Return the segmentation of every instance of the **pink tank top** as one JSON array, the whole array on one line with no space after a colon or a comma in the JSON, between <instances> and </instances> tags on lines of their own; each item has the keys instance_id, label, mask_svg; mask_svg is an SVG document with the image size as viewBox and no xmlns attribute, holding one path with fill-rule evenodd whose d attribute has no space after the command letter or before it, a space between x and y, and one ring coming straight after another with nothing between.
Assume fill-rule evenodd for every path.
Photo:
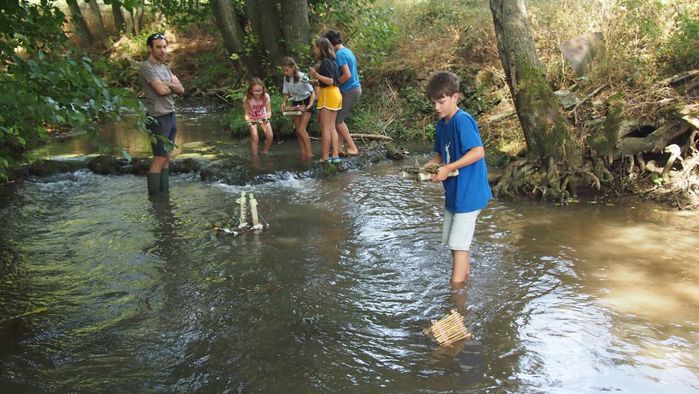
<instances>
[{"instance_id":1,"label":"pink tank top","mask_svg":"<svg viewBox=\"0 0 699 394\"><path fill-rule=\"evenodd\" d=\"M253 120L263 119L268 117L266 107L270 100L270 96L267 94L265 94L264 98L259 100L253 97L247 100L247 112L250 119Z\"/></svg>"}]
</instances>

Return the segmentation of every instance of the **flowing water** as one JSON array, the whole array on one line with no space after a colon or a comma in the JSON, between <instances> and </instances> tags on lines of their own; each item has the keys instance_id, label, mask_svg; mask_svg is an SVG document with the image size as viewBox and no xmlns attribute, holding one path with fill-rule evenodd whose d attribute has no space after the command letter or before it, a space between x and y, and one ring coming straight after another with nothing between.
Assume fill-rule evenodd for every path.
<instances>
[{"instance_id":1,"label":"flowing water","mask_svg":"<svg viewBox=\"0 0 699 394\"><path fill-rule=\"evenodd\" d=\"M148 200L143 176L101 176L85 171L32 180L22 185L0 189L0 275L0 392L566 392L686 393L699 391L699 214L646 205L581 203L566 207L495 201L480 215L472 251L472 276L464 292L452 292L449 286L450 254L439 242L442 207L441 186L399 178L399 164L382 162L327 177L314 177L296 160L297 148L293 140L274 145L272 155L255 164L258 177L245 184L205 183L192 174L172 176L170 199ZM269 228L258 233L216 237L214 225L232 225L238 217L237 199L242 191L253 192ZM462 312L474 339L439 349L421 331L453 308ZM216 114L188 112L179 115L181 143L228 139ZM86 151L77 138L47 147L42 154L69 155ZM131 152L148 152L144 137L120 130L115 141L133 141ZM240 152L247 152L247 142L241 142Z\"/></svg>"}]
</instances>

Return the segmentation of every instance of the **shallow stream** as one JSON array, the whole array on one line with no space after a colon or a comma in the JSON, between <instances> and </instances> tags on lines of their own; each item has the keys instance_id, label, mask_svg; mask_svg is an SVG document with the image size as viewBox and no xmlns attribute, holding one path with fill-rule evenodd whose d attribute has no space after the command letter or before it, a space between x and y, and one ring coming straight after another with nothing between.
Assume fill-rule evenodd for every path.
<instances>
[{"instance_id":1,"label":"shallow stream","mask_svg":"<svg viewBox=\"0 0 699 394\"><path fill-rule=\"evenodd\" d=\"M203 182L194 174L172 176L170 199L148 200L144 176L99 176L85 171L31 180L20 186L0 188L0 246L3 260L0 269L0 392L252 392L583 392L684 393L699 391L699 213L667 210L653 205L614 203L583 203L561 206L495 201L480 215L472 252L472 275L465 292L454 294L449 287L450 255L439 242L442 205L441 186L401 179L398 163L382 162L323 178L308 176L294 140L274 144L271 156L262 158L251 173L265 173L264 178L242 185ZM229 140L218 115L194 108L179 115L180 144ZM430 321L444 316L452 308L463 312L473 339L449 348L438 348L421 334ZM213 226L233 224L238 217L237 199L242 191L253 192L270 229L233 237L216 237ZM51 145L39 154L64 157L89 151L79 137ZM114 141L127 144L133 154L148 153L146 137L119 129ZM245 140L239 148L243 155L249 150Z\"/></svg>"}]
</instances>

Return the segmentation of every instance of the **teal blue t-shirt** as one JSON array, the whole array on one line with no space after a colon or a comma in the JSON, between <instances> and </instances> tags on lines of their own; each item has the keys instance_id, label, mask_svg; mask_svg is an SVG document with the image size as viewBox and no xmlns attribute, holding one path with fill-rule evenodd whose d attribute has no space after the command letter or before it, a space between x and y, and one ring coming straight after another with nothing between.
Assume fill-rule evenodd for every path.
<instances>
[{"instance_id":1,"label":"teal blue t-shirt","mask_svg":"<svg viewBox=\"0 0 699 394\"><path fill-rule=\"evenodd\" d=\"M346 92L350 90L361 86L357 70L357 62L355 57L351 50L345 47L341 47L336 53L336 61L337 65L340 70L340 75L343 75L341 70L344 65L347 65L351 74L350 79L346 81L339 87L341 92Z\"/></svg>"},{"instance_id":2,"label":"teal blue t-shirt","mask_svg":"<svg viewBox=\"0 0 699 394\"><path fill-rule=\"evenodd\" d=\"M480 160L459 169L459 176L449 177L443 182L445 193L445 208L452 213L462 213L475 211L485 208L492 197L492 193L488 181L485 159L481 158ZM458 109L454 116L447 122L444 117L438 121L436 127L434 151L440 154L444 163L450 163L459 159L471 149L483 145L480 137L478 125L471 115L462 110Z\"/></svg>"}]
</instances>

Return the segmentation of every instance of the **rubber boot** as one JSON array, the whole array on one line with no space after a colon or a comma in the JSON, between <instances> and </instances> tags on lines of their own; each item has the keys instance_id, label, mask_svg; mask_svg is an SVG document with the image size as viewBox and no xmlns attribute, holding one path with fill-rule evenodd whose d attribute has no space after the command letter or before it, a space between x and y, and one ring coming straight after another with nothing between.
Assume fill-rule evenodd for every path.
<instances>
[{"instance_id":1,"label":"rubber boot","mask_svg":"<svg viewBox=\"0 0 699 394\"><path fill-rule=\"evenodd\" d=\"M161 168L160 179L160 189L159 187L160 192L168 193L169 191L169 172L170 174L169 168L163 168L162 170Z\"/></svg>"},{"instance_id":2,"label":"rubber boot","mask_svg":"<svg viewBox=\"0 0 699 394\"><path fill-rule=\"evenodd\" d=\"M160 193L161 185L161 173L147 173L147 177L148 195L152 196Z\"/></svg>"}]
</instances>

